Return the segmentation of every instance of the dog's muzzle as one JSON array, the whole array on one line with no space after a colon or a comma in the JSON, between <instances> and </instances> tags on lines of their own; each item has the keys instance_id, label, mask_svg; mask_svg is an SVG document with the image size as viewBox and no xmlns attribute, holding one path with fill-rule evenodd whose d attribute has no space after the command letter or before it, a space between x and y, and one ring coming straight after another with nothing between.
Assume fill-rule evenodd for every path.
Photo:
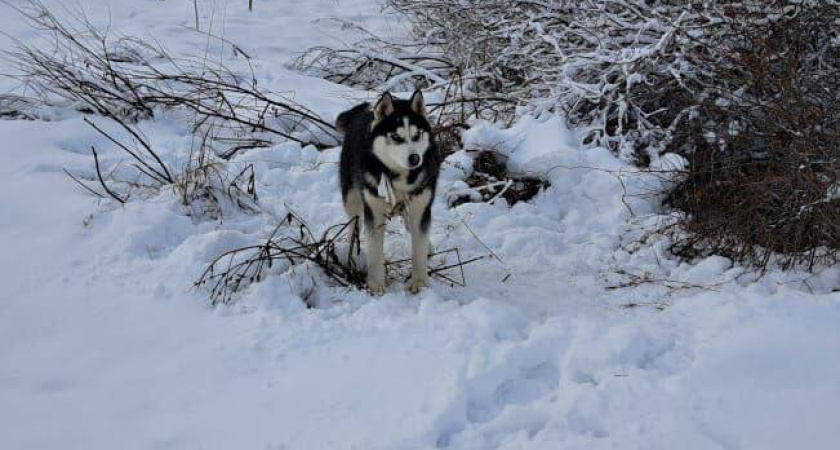
<instances>
[{"instance_id":1,"label":"dog's muzzle","mask_svg":"<svg viewBox=\"0 0 840 450\"><path fill-rule=\"evenodd\" d=\"M411 168L415 168L420 165L421 161L421 159L420 155L416 154L413 154L409 155L408 160L409 165Z\"/></svg>"}]
</instances>

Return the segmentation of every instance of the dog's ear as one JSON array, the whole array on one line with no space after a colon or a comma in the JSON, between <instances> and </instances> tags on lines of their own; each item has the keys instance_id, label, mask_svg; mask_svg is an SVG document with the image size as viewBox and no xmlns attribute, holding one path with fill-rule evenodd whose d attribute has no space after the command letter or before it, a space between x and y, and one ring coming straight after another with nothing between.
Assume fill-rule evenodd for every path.
<instances>
[{"instance_id":1,"label":"dog's ear","mask_svg":"<svg viewBox=\"0 0 840 450\"><path fill-rule=\"evenodd\" d=\"M386 117L393 113L395 109L394 110L393 98L389 92L385 92L374 107L374 123L378 123Z\"/></svg>"},{"instance_id":2,"label":"dog's ear","mask_svg":"<svg viewBox=\"0 0 840 450\"><path fill-rule=\"evenodd\" d=\"M425 102L421 90L417 89L413 94L410 101L411 109L416 113L424 117L425 119L426 115Z\"/></svg>"}]
</instances>

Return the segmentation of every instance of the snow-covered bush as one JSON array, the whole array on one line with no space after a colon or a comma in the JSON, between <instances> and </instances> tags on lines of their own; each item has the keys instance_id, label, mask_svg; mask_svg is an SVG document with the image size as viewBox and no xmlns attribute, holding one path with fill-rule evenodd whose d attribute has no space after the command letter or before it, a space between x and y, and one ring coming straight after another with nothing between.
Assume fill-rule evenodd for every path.
<instances>
[{"instance_id":1,"label":"snow-covered bush","mask_svg":"<svg viewBox=\"0 0 840 450\"><path fill-rule=\"evenodd\" d=\"M840 203L831 194L840 181L840 2L833 0L686 1L667 0L546 0L540 1L474 0L387 0L389 5L413 21L416 38L439 47L463 76L472 95L509 98L511 114L515 105L533 113L551 111L563 113L569 122L584 129L585 143L609 147L622 157L642 165L666 152L680 153L690 161L685 180L670 197L671 203L686 212L683 237L673 248L678 254L689 256L710 251L764 265L773 253L783 253L783 264L834 262L840 243Z\"/></svg>"}]
</instances>

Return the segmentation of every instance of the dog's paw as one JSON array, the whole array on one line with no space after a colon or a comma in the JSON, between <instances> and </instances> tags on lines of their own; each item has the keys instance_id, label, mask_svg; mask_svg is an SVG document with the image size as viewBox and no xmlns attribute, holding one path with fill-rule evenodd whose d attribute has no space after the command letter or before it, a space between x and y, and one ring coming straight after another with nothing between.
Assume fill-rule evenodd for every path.
<instances>
[{"instance_id":1,"label":"dog's paw","mask_svg":"<svg viewBox=\"0 0 840 450\"><path fill-rule=\"evenodd\" d=\"M428 280L427 276L419 277L412 276L409 280L407 285L407 289L410 293L415 294L419 293L423 288L428 286Z\"/></svg>"},{"instance_id":2,"label":"dog's paw","mask_svg":"<svg viewBox=\"0 0 840 450\"><path fill-rule=\"evenodd\" d=\"M374 295L381 295L385 293L385 286L384 282L368 280L367 285L368 290Z\"/></svg>"}]
</instances>

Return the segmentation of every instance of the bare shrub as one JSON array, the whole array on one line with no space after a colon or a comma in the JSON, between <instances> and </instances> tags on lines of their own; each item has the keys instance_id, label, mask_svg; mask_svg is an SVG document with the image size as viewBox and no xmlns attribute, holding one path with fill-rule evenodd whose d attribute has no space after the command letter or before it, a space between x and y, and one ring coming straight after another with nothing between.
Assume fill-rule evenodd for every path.
<instances>
[{"instance_id":1,"label":"bare shrub","mask_svg":"<svg viewBox=\"0 0 840 450\"><path fill-rule=\"evenodd\" d=\"M0 95L0 119L13 120L35 120L38 116L37 112L38 104L30 99L25 97L11 94Z\"/></svg>"},{"instance_id":2,"label":"bare shrub","mask_svg":"<svg viewBox=\"0 0 840 450\"><path fill-rule=\"evenodd\" d=\"M307 223L295 213L290 211L262 244L234 249L219 256L209 265L195 283L196 287L208 287L210 291L210 300L213 305L233 303L237 294L253 284L264 280L271 270L282 271L294 266L314 265L335 285L349 288L366 289L366 272L356 264L354 258L341 257L347 253L344 248L358 249L360 244L358 235L350 236L352 221L331 226L317 236ZM485 258L481 255L463 261L457 248L438 252L432 255L438 259L438 264L430 269L429 274L440 281L454 285L465 286L466 282L463 266ZM386 261L386 269L392 278L408 279L410 259Z\"/></svg>"},{"instance_id":3,"label":"bare shrub","mask_svg":"<svg viewBox=\"0 0 840 450\"><path fill-rule=\"evenodd\" d=\"M340 21L339 24L344 31L359 36L350 48L335 48L324 46L318 46L306 50L290 63L289 67L333 82L376 91L401 90L411 90L417 87L427 87L446 84L453 76L455 68L450 60L437 48L425 44L399 43L390 42L376 36L359 26L346 21Z\"/></svg>"},{"instance_id":4,"label":"bare shrub","mask_svg":"<svg viewBox=\"0 0 840 450\"><path fill-rule=\"evenodd\" d=\"M723 254L739 261L751 261L764 268L773 258L783 267L836 264L840 240L840 203L837 188L840 184L840 48L837 23L840 18L838 10L813 7L770 11L780 13L775 18L766 10L739 12L755 20L730 24L731 33L718 43L726 58L724 62L709 69L718 81L713 95L703 99L685 125L675 133L671 148L682 150L691 163L684 180L670 196L670 204L688 213L683 227L688 232L675 242L673 249L676 254L689 257L711 253Z\"/></svg>"},{"instance_id":5,"label":"bare shrub","mask_svg":"<svg viewBox=\"0 0 840 450\"><path fill-rule=\"evenodd\" d=\"M85 121L118 148L128 158L128 164L103 167L96 148L92 148L96 177L64 172L94 195L124 203L138 195L150 195L170 187L180 200L187 214L193 217L219 219L229 205L250 214L259 211L253 169L247 166L235 168L240 172L229 173L230 166L224 161L249 148L268 147L279 141L292 141L324 148L338 144L338 135L332 125L308 109L280 95L258 88L252 72L239 73L227 67L208 63L205 58L173 57L161 46L134 37L118 36L98 31L80 11L76 16L60 18L38 1L33 0L15 8L24 20L48 39L49 45L18 42L16 50L6 54L18 68L18 77L25 87L26 97L4 96L0 104L4 116L19 118L39 118L38 108L46 106L73 107L84 113L101 115L121 127L125 139L109 132L90 120ZM137 122L154 118L166 111L191 119L194 144L188 159L174 168L160 156L137 126ZM220 39L247 62L248 56L232 43Z\"/></svg>"},{"instance_id":6,"label":"bare shrub","mask_svg":"<svg viewBox=\"0 0 840 450\"><path fill-rule=\"evenodd\" d=\"M448 49L432 40L420 39L413 42L389 42L354 24L341 22L342 29L359 36L352 47L335 48L324 46L313 47L305 51L289 64L290 68L337 83L378 92L391 91L411 91L418 89L437 90L440 94L438 99L433 98L427 103L428 113L439 118L438 125L442 127L464 127L469 119L475 118L493 121L513 119L512 112L517 102L510 97L493 93L479 94L472 89L472 80L463 76L462 69L447 53Z\"/></svg>"},{"instance_id":7,"label":"bare shrub","mask_svg":"<svg viewBox=\"0 0 840 450\"><path fill-rule=\"evenodd\" d=\"M31 1L16 9L29 24L50 39L50 48L29 43L17 42L17 50L6 54L18 67L19 77L31 94L46 104L62 103L75 105L78 109L112 118L123 118L129 121L152 118L159 110L181 110L192 114L196 133L200 135L203 127L212 121L214 146L218 155L228 159L244 149L269 146L277 140L288 140L324 148L337 145L338 135L331 124L303 106L281 95L259 88L252 74L237 72L221 64L209 64L204 57L173 57L161 46L133 37L111 35L100 31L82 16L63 20L39 2ZM235 54L247 60L248 56L232 43L217 38L222 44L231 46Z\"/></svg>"},{"instance_id":8,"label":"bare shrub","mask_svg":"<svg viewBox=\"0 0 840 450\"><path fill-rule=\"evenodd\" d=\"M207 138L199 142L182 168L175 170L163 159L139 129L122 118L116 117L112 121L120 125L128 139L123 139L105 130L89 119L85 119L86 123L107 139L129 159L129 164L118 170L119 164L107 171L102 165L95 147L91 147L97 179L85 179L81 176L64 171L74 180L90 192L102 198L109 197L123 204L135 197L153 195L166 188L172 189L179 199L186 214L198 220L209 219L221 219L228 205L244 213L258 213L259 209L253 165L247 165L234 175L228 173L228 164L212 152ZM99 184L100 192L90 184Z\"/></svg>"}]
</instances>

